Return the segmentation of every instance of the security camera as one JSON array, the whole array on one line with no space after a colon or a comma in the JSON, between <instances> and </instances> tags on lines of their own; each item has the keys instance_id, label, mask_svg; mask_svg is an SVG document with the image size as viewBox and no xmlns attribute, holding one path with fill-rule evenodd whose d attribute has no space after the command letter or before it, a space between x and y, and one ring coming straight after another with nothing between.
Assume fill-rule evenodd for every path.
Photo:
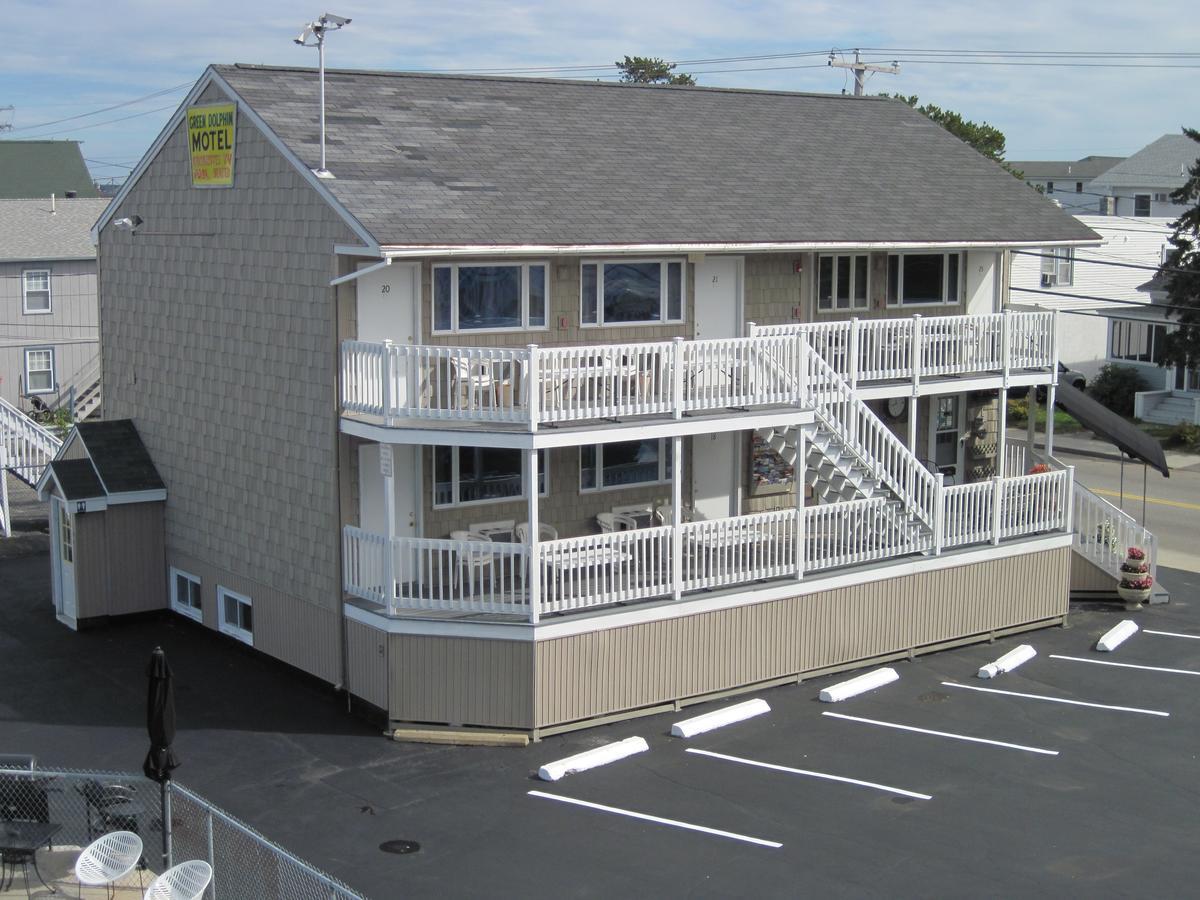
<instances>
[{"instance_id":1,"label":"security camera","mask_svg":"<svg viewBox=\"0 0 1200 900\"><path fill-rule=\"evenodd\" d=\"M320 17L319 21L325 25L332 25L338 28L351 23L352 19L326 12Z\"/></svg>"}]
</instances>

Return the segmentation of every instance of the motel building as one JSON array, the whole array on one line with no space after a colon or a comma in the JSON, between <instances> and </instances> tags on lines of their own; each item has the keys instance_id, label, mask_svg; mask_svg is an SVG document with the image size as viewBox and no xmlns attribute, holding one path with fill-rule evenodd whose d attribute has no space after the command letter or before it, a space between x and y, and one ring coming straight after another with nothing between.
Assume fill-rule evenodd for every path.
<instances>
[{"instance_id":1,"label":"motel building","mask_svg":"<svg viewBox=\"0 0 1200 900\"><path fill-rule=\"evenodd\" d=\"M491 729L541 735L1064 621L1071 591L1112 591L1125 543L1151 541L1129 518L1080 487L1060 461L1005 437L1005 399L1056 391L1056 315L1006 310L1010 250L1097 245L1096 234L906 105L880 98L381 72L328 71L324 171L315 70L219 64L206 70L96 227L106 422L80 427L44 473L40 490L53 501L56 614L71 628L165 607L319 679L383 713L393 728ZM188 131L223 122L205 150Z\"/></svg>"}]
</instances>

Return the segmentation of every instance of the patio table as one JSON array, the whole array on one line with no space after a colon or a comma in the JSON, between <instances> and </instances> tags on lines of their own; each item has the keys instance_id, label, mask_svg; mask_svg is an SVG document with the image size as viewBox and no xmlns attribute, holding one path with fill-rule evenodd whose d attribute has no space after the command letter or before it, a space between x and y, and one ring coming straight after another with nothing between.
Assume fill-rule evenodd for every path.
<instances>
[{"instance_id":1,"label":"patio table","mask_svg":"<svg viewBox=\"0 0 1200 900\"><path fill-rule=\"evenodd\" d=\"M49 844L54 835L61 831L62 825L58 823L17 820L0 822L0 857L3 861L3 866L0 870L0 890L10 887L15 879L16 868L19 863L24 870L25 861L32 862L34 871L42 885L53 893L57 893L44 879L38 867L36 853L38 849ZM7 884L3 877L3 868L9 869ZM28 873L25 869L26 880L28 885Z\"/></svg>"}]
</instances>

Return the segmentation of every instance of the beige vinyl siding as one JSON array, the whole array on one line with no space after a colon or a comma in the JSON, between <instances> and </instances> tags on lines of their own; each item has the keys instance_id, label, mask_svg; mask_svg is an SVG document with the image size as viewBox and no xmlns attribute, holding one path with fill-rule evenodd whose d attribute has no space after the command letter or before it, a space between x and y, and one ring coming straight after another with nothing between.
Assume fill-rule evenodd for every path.
<instances>
[{"instance_id":1,"label":"beige vinyl siding","mask_svg":"<svg viewBox=\"0 0 1200 900\"><path fill-rule=\"evenodd\" d=\"M346 690L351 694L361 698L383 710L388 710L388 652L389 636L384 632L348 618L345 623L346 637L347 673Z\"/></svg>"},{"instance_id":2,"label":"beige vinyl siding","mask_svg":"<svg viewBox=\"0 0 1200 900\"><path fill-rule=\"evenodd\" d=\"M420 722L461 726L480 726L528 730L533 728L533 645L528 642L401 635L390 635L390 718L395 721Z\"/></svg>"},{"instance_id":3,"label":"beige vinyl siding","mask_svg":"<svg viewBox=\"0 0 1200 900\"><path fill-rule=\"evenodd\" d=\"M179 125L113 216L140 215L146 226L135 235L106 226L101 236L100 314L104 345L106 418L132 418L168 488L165 524L168 557L183 569L202 575L219 567L229 587L254 597L255 647L329 681L340 682L340 543L338 499L335 300L329 282L336 274L335 243L359 243L351 231L243 114L238 114L234 189L191 189L185 122ZM203 101L225 99L215 87L208 88ZM215 594L207 576L204 596L211 607ZM205 624L216 625L206 608Z\"/></svg>"},{"instance_id":4,"label":"beige vinyl siding","mask_svg":"<svg viewBox=\"0 0 1200 900\"><path fill-rule=\"evenodd\" d=\"M201 579L202 623L215 630L219 628L217 589L223 587L251 599L252 604L254 648L331 683L341 681L340 660L339 611L328 609L261 581L206 562L198 558L170 550L163 574L163 584L171 566Z\"/></svg>"},{"instance_id":5,"label":"beige vinyl siding","mask_svg":"<svg viewBox=\"0 0 1200 900\"><path fill-rule=\"evenodd\" d=\"M664 703L973 636L986 637L990 631L1063 616L1067 611L1068 547L822 592L800 597L537 643L536 726L543 727Z\"/></svg>"},{"instance_id":6,"label":"beige vinyl siding","mask_svg":"<svg viewBox=\"0 0 1200 900\"><path fill-rule=\"evenodd\" d=\"M1070 585L1072 592L1106 592L1115 593L1118 579L1102 569L1078 553L1072 553L1070 577Z\"/></svg>"},{"instance_id":7,"label":"beige vinyl siding","mask_svg":"<svg viewBox=\"0 0 1200 900\"><path fill-rule=\"evenodd\" d=\"M64 389L93 364L98 354L97 301L97 262L92 260L0 262L0 397L22 408L29 408L19 397L26 389L24 381L24 349L52 347L54 351L55 379ZM22 303L23 272L32 269L50 270L51 298L51 314L24 314ZM41 397L53 399L54 393Z\"/></svg>"},{"instance_id":8,"label":"beige vinyl siding","mask_svg":"<svg viewBox=\"0 0 1200 900\"><path fill-rule=\"evenodd\" d=\"M119 615L165 608L169 604L164 588L165 561L163 524L164 502L151 502L110 506L99 515L103 518L106 534L106 553L108 561L108 615Z\"/></svg>"},{"instance_id":9,"label":"beige vinyl siding","mask_svg":"<svg viewBox=\"0 0 1200 900\"><path fill-rule=\"evenodd\" d=\"M79 621L108 615L106 592L107 592L109 565L103 512L73 514L73 527L74 557L73 568L75 580L76 618Z\"/></svg>"}]
</instances>

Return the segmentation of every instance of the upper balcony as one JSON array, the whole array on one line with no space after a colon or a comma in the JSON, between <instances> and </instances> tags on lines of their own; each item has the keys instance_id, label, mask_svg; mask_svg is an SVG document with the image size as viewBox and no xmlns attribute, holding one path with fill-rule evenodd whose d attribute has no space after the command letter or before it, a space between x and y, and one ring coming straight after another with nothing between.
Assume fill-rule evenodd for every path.
<instances>
[{"instance_id":1,"label":"upper balcony","mask_svg":"<svg viewBox=\"0 0 1200 900\"><path fill-rule=\"evenodd\" d=\"M495 348L427 346L345 340L342 347L342 414L386 428L485 425L490 429L535 432L541 427L650 418L666 420L808 407L811 402L820 359L864 398L1040 384L1052 380L1057 353L1053 313L1005 313L996 315L864 320L759 327L751 324L749 337L560 347Z\"/></svg>"}]
</instances>

